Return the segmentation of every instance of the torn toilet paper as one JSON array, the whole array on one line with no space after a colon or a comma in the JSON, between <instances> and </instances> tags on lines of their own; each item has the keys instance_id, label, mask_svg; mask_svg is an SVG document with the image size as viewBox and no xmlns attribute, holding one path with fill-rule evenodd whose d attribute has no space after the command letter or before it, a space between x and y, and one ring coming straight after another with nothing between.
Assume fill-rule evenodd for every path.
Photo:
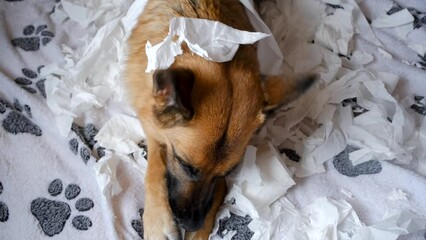
<instances>
[{"instance_id":1,"label":"torn toilet paper","mask_svg":"<svg viewBox=\"0 0 426 240\"><path fill-rule=\"evenodd\" d=\"M169 32L165 39L160 43L152 46L149 40L146 45L146 53L148 60L146 72L150 72L159 69L165 69L171 66L174 61L175 57L182 54L181 45L184 41L192 52L210 61L219 62L226 62L232 60L240 44L251 44L270 35L271 34L256 32L249 32L235 29L220 22L205 19L187 18L180 17L170 19ZM179 36L176 41L172 40L175 36Z\"/></svg>"},{"instance_id":2,"label":"torn toilet paper","mask_svg":"<svg viewBox=\"0 0 426 240\"><path fill-rule=\"evenodd\" d=\"M416 154L424 153L425 147L421 141L412 141L422 134L414 126L413 117L408 114L405 107L391 94L395 89L399 79L396 75L371 69L367 65L375 60L373 55L351 47L351 43L356 33L363 37L367 36L378 48L382 46L376 38L356 2L344 0L328 1L301 0L289 1L266 2L262 11L271 18L265 20L270 25L275 37L282 40L280 46L285 56L287 71L298 73L312 71L321 73L320 83L304 96L278 113L276 118L266 123L266 130L260 131L261 137L273 144L270 149L295 149L290 153L298 156L297 161L291 160L284 153L279 161L285 160L291 167L281 172L290 178L281 181L291 187L291 176L306 177L325 171L323 164L345 149L347 145L356 146L358 150L349 153L349 159L354 166L369 160L394 160L400 163L409 163ZM259 150L249 145L242 165L228 179L230 191L218 216L218 221L212 235L212 239L233 239L233 236L254 239L395 239L400 235L424 228L425 220L423 215L418 216L406 210L386 215L381 222L367 226L360 220L351 205L345 201L322 198L314 200L312 204L299 210L285 198L280 198L271 204L267 198L276 199L274 194L254 194L266 189L263 185L265 179L261 176L267 173L258 164L266 164L268 157L254 153ZM224 223L234 220L240 225L232 227L224 227ZM303 30L291 26L305 20ZM287 188L275 188L285 194ZM310 18L318 20L309 22Z\"/></svg>"},{"instance_id":3,"label":"torn toilet paper","mask_svg":"<svg viewBox=\"0 0 426 240\"><path fill-rule=\"evenodd\" d=\"M369 63L374 61L373 55L359 49L351 44L355 37L360 36L380 46L356 2L352 0L319 1L313 0L293 1L266 1L264 5L271 8L262 10L272 14L273 19L268 19L274 36L281 41L279 46L286 57L286 71L297 73L311 71L318 72L321 77L320 83L305 96L277 114L277 118L266 123L265 138L258 147L249 146L242 164L228 180L230 190L218 219L237 218L246 223L245 232L255 239L279 239L282 234L291 239L377 239L381 238L394 239L400 234L413 231L422 225L417 216L404 212L397 213L379 223L367 227L359 220L351 206L345 201L322 198L299 210L286 199L281 198L295 183L291 176L306 177L326 170L323 164L340 152L349 144L360 149L349 154L350 162L355 165L369 160L396 160L402 163L410 162L413 157L424 157L426 146L426 119L420 129L414 129L414 123L402 105L391 95L399 79L396 75L369 69ZM49 72L62 76L49 78L46 83L48 102L57 116L57 121L63 133L67 132L74 118L94 107L105 107L109 99L119 99L121 89L118 64L122 59L120 53L124 48L125 39L142 8L141 1L135 1L132 7L116 16L101 14L94 12L84 12L81 22L83 26L91 26L92 21L99 21L97 32L91 43L80 51L67 51L67 66ZM139 127L135 118L121 116L112 119L100 131L96 138L100 145L111 149L97 164L98 182L104 194L110 197L118 193L121 187L116 180L116 173L119 160L133 164L143 175L146 168L146 162L137 143L143 136L143 131L132 127ZM190 35L193 50L210 59L229 57L241 41L234 41L227 35L217 43L227 48L218 51L210 44L206 49L203 41L194 40L195 35ZM240 229L221 228L218 222L214 232L225 239L231 239ZM294 161L276 151L288 145L300 159ZM262 38L266 40L269 32L261 30L262 33L250 33L251 41ZM426 162L419 162L419 171L426 173ZM178 54L181 50L177 45L171 48L173 54ZM182 27L180 20L175 18L175 26ZM105 21L96 18L100 16L109 16ZM291 162L291 167L286 167L285 162ZM190 21L183 24L195 24Z\"/></svg>"},{"instance_id":4,"label":"torn toilet paper","mask_svg":"<svg viewBox=\"0 0 426 240\"><path fill-rule=\"evenodd\" d=\"M399 235L419 230L425 226L426 220L418 217L414 214L408 211L397 211L386 215L381 222L368 226L361 222L356 213L350 204L344 200L335 200L322 197L315 200L307 206L299 210L289 201L285 198L281 198L275 205L277 214L272 225L277 228L275 230L276 234L272 236L272 239L306 240L326 239L331 240L376 240L383 239L396 240ZM279 234L283 229L286 234Z\"/></svg>"},{"instance_id":5,"label":"torn toilet paper","mask_svg":"<svg viewBox=\"0 0 426 240\"><path fill-rule=\"evenodd\" d=\"M98 183L103 193L107 199L119 193L122 190L116 177L117 171L117 167L121 161L128 163L139 170L140 174L145 175L147 164L145 157L144 150L137 144L143 139L145 139L145 135L138 119L136 118L121 114L116 114L102 127L94 138L101 147L108 149L103 157L99 159L95 167Z\"/></svg>"},{"instance_id":6,"label":"torn toilet paper","mask_svg":"<svg viewBox=\"0 0 426 240\"><path fill-rule=\"evenodd\" d=\"M122 114L116 114L101 128L97 134L94 139L103 147L114 151L120 153L125 154L129 154L139 150L141 148L136 144L146 137L145 136L142 127L138 119L134 117L127 116Z\"/></svg>"},{"instance_id":7,"label":"torn toilet paper","mask_svg":"<svg viewBox=\"0 0 426 240\"><path fill-rule=\"evenodd\" d=\"M56 123L62 136L66 136L71 128L71 124L75 118L80 117L89 110L106 106L109 99L113 99L117 102L123 101L123 88L120 74L125 62L125 41L130 34L130 30L135 24L147 1L143 0L134 1L129 0L111 1L107 4L96 1L66 1L57 3L55 10L52 14L52 19L63 22L64 18L74 20L86 29L85 34L81 36L82 45L76 51L64 45L65 63L61 65L57 64L51 64L42 69L41 75L45 78L47 104L54 114Z\"/></svg>"},{"instance_id":8,"label":"torn toilet paper","mask_svg":"<svg viewBox=\"0 0 426 240\"><path fill-rule=\"evenodd\" d=\"M403 10L397 12L391 15L384 15L380 18L373 20L371 25L374 27L379 28L383 28L396 27L407 24L413 22L414 18L411 14L407 9L403 9Z\"/></svg>"},{"instance_id":9,"label":"torn toilet paper","mask_svg":"<svg viewBox=\"0 0 426 240\"><path fill-rule=\"evenodd\" d=\"M252 146L248 146L244 157L244 161L237 168L227 179L227 183L230 188L235 185L241 186L241 190L245 197L251 200L257 208L262 209L267 212L269 208L269 205L281 196L285 194L288 189L295 184L291 176L290 172L285 165L276 149L269 143L265 143L257 147Z\"/></svg>"}]
</instances>

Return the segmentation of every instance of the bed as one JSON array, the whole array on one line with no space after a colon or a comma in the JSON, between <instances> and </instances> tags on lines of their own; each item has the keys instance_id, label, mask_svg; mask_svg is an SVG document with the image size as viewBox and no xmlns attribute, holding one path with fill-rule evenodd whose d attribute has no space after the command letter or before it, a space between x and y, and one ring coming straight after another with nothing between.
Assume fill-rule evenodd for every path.
<instances>
[{"instance_id":1,"label":"bed","mask_svg":"<svg viewBox=\"0 0 426 240\"><path fill-rule=\"evenodd\" d=\"M254 138L246 152L244 161L227 180L229 192L218 214L211 239L426 239L426 5L423 0L398 1L378 0L265 0L260 3L260 15L270 30L284 57L283 70L287 73L301 74L312 70L320 74L320 82L303 97L277 113ZM125 62L125 41L146 1L115 0L0 0L0 11L0 239L143 239L144 179L147 151L143 131L126 101L120 74Z\"/></svg>"}]
</instances>

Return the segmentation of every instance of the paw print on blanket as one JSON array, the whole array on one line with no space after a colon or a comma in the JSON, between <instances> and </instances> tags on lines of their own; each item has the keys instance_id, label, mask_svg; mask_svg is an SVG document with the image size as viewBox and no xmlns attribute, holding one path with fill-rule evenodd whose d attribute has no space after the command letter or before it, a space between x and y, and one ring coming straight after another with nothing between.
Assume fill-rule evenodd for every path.
<instances>
[{"instance_id":1,"label":"paw print on blanket","mask_svg":"<svg viewBox=\"0 0 426 240\"><path fill-rule=\"evenodd\" d=\"M354 177L361 175L372 174L376 174L382 172L382 167L379 161L375 160L370 160L354 166L349 158L349 153L358 150L357 148L348 145L342 152L335 156L333 160L333 164L337 171L345 176Z\"/></svg>"},{"instance_id":2,"label":"paw print on blanket","mask_svg":"<svg viewBox=\"0 0 426 240\"><path fill-rule=\"evenodd\" d=\"M424 56L418 55L418 56L420 59L418 63L421 68L421 69L426 70L426 54L425 52ZM424 18L426 22L426 15Z\"/></svg>"},{"instance_id":3,"label":"paw print on blanket","mask_svg":"<svg viewBox=\"0 0 426 240\"><path fill-rule=\"evenodd\" d=\"M9 211L8 207L4 202L0 201L0 222L6 222L8 220L9 216ZM3 191L3 186L1 181L0 183L0 195L1 195Z\"/></svg>"},{"instance_id":4,"label":"paw print on blanket","mask_svg":"<svg viewBox=\"0 0 426 240\"><path fill-rule=\"evenodd\" d=\"M336 4L334 4L326 3L326 10L325 10L327 15L330 16L328 15L333 15L336 10L339 9L344 9L344 7L340 5Z\"/></svg>"},{"instance_id":5,"label":"paw print on blanket","mask_svg":"<svg viewBox=\"0 0 426 240\"><path fill-rule=\"evenodd\" d=\"M248 214L244 217L235 214L231 212L229 217L224 218L219 220L219 226L217 234L222 238L230 231L236 231L236 234L230 239L233 240L250 240L254 234L248 227L248 225L252 220L252 219Z\"/></svg>"},{"instance_id":6,"label":"paw print on blanket","mask_svg":"<svg viewBox=\"0 0 426 240\"><path fill-rule=\"evenodd\" d=\"M426 13L418 10L414 8L410 7L407 8L407 9L413 17L414 18L413 23L413 29L417 29L423 26L426 26ZM392 7L386 12L388 16L396 13L404 9L402 6L395 2L394 2Z\"/></svg>"},{"instance_id":7,"label":"paw print on blanket","mask_svg":"<svg viewBox=\"0 0 426 240\"><path fill-rule=\"evenodd\" d=\"M24 133L28 133L37 136L42 136L42 131L39 126L38 126L29 119L32 118L31 108L27 105L22 106L16 98L13 105L7 102L6 100L0 99L0 114L7 115L3 120L2 125L5 130L10 133L15 134Z\"/></svg>"},{"instance_id":8,"label":"paw print on blanket","mask_svg":"<svg viewBox=\"0 0 426 240\"><path fill-rule=\"evenodd\" d=\"M141 209L139 211L139 219L136 219L131 221L131 225L133 228L137 233L141 239L143 239L144 231L143 227L142 216L144 211L145 210Z\"/></svg>"},{"instance_id":9,"label":"paw print on blanket","mask_svg":"<svg viewBox=\"0 0 426 240\"><path fill-rule=\"evenodd\" d=\"M414 96L414 101L416 102L409 107L419 114L426 116L426 99L422 96Z\"/></svg>"},{"instance_id":10,"label":"paw print on blanket","mask_svg":"<svg viewBox=\"0 0 426 240\"><path fill-rule=\"evenodd\" d=\"M143 151L142 150L142 155L146 160L148 155L148 150L146 141L147 140L143 139L138 143L138 145Z\"/></svg>"},{"instance_id":11,"label":"paw print on blanket","mask_svg":"<svg viewBox=\"0 0 426 240\"><path fill-rule=\"evenodd\" d=\"M21 86L22 88L30 93L34 94L37 93L37 88L39 92L44 98L46 98L45 85L45 80L47 79L37 79L39 78L40 70L45 66L38 66L37 71L33 71L27 68L24 68L21 70L24 77L19 77L14 80L17 84Z\"/></svg>"},{"instance_id":12,"label":"paw print on blanket","mask_svg":"<svg viewBox=\"0 0 426 240\"><path fill-rule=\"evenodd\" d=\"M98 159L105 155L104 148L99 146L97 147L95 146L97 142L94 139L94 138L98 132L98 130L94 124L90 123L84 126L80 126L74 122L71 127L71 130L74 131L81 141L83 143L79 151L79 142L77 138L73 138L69 141L69 145L70 149L75 155L79 154L83 161L87 163L90 158L92 154L90 149L95 150L96 148L96 152Z\"/></svg>"},{"instance_id":13,"label":"paw print on blanket","mask_svg":"<svg viewBox=\"0 0 426 240\"><path fill-rule=\"evenodd\" d=\"M280 152L281 154L285 154L289 159L295 162L299 162L301 158L299 154L297 154L297 152L291 149L285 148L283 149L281 149Z\"/></svg>"},{"instance_id":14,"label":"paw print on blanket","mask_svg":"<svg viewBox=\"0 0 426 240\"><path fill-rule=\"evenodd\" d=\"M368 111L369 110L363 107L357 103L357 99L356 97L354 98L346 99L342 101L342 106L345 107L350 105L352 108L353 116L356 117Z\"/></svg>"},{"instance_id":15,"label":"paw print on blanket","mask_svg":"<svg viewBox=\"0 0 426 240\"><path fill-rule=\"evenodd\" d=\"M11 40L11 44L15 47L19 47L24 50L27 51L35 51L39 50L40 46L40 41L43 46L44 46L48 44L52 39L55 35L53 33L47 30L47 25L39 25L37 28L33 25L27 25L23 30L23 34L26 36L17 38Z\"/></svg>"},{"instance_id":16,"label":"paw print on blanket","mask_svg":"<svg viewBox=\"0 0 426 240\"><path fill-rule=\"evenodd\" d=\"M44 233L48 236L53 236L62 232L67 221L71 215L71 208L68 203L56 200L52 200L42 197L35 199L31 202L31 212L38 221ZM73 216L72 225L79 230L88 230L92 225L91 219L89 217L82 215ZM61 179L55 179L49 184L48 191L52 197L56 197L63 192L63 185ZM75 203L75 208L80 212L84 212L93 208L94 204L92 200L88 198L80 198ZM65 190L65 197L69 202L79 196L81 190L79 186L75 184L69 184Z\"/></svg>"}]
</instances>

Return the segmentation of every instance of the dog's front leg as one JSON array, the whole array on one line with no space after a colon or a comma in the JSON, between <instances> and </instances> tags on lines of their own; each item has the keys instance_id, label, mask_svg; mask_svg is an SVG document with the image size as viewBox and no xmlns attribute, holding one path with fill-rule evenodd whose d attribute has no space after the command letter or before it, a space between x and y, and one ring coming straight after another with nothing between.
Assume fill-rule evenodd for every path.
<instances>
[{"instance_id":1,"label":"dog's front leg","mask_svg":"<svg viewBox=\"0 0 426 240\"><path fill-rule=\"evenodd\" d=\"M206 217L203 227L199 230L195 232L187 232L185 235L185 240L207 240L213 228L216 219L216 215L219 209L219 208L222 204L226 194L226 185L225 178L221 177L223 178L218 179L216 185L213 204L209 212Z\"/></svg>"},{"instance_id":2,"label":"dog's front leg","mask_svg":"<svg viewBox=\"0 0 426 240\"><path fill-rule=\"evenodd\" d=\"M173 218L171 210L169 206L167 189L165 180L166 164L166 157L165 152L157 142L153 141L148 141L148 165L145 180L145 204L143 217L144 231L144 239L147 240L164 240L162 239L175 240L182 239L179 228L177 227Z\"/></svg>"}]
</instances>

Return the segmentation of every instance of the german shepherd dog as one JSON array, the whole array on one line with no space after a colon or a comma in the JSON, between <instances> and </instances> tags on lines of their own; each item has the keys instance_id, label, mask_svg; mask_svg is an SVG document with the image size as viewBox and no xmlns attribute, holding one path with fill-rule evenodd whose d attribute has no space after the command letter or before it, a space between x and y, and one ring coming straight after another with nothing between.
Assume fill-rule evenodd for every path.
<instances>
[{"instance_id":1,"label":"german shepherd dog","mask_svg":"<svg viewBox=\"0 0 426 240\"><path fill-rule=\"evenodd\" d=\"M315 76L308 76L296 79L284 79L280 77L260 77L256 45L241 45L232 61L221 63L213 62L191 53L187 46L183 44L183 54L177 57L170 68L146 74L147 62L145 47L148 40L154 45L163 41L168 33L170 18L177 17L202 18L221 22L234 28L247 31L254 31L247 17L244 6L237 0L149 0L129 39L129 54L125 73L127 90L132 104L140 120L147 137L148 155L148 165L145 180L145 204L143 217L144 239L182 239L180 227L186 230L185 239L207 239L215 222L215 217L226 193L225 176L232 171L242 159L247 145L254 132L262 126L267 113L295 99L315 82Z\"/></svg>"}]
</instances>

